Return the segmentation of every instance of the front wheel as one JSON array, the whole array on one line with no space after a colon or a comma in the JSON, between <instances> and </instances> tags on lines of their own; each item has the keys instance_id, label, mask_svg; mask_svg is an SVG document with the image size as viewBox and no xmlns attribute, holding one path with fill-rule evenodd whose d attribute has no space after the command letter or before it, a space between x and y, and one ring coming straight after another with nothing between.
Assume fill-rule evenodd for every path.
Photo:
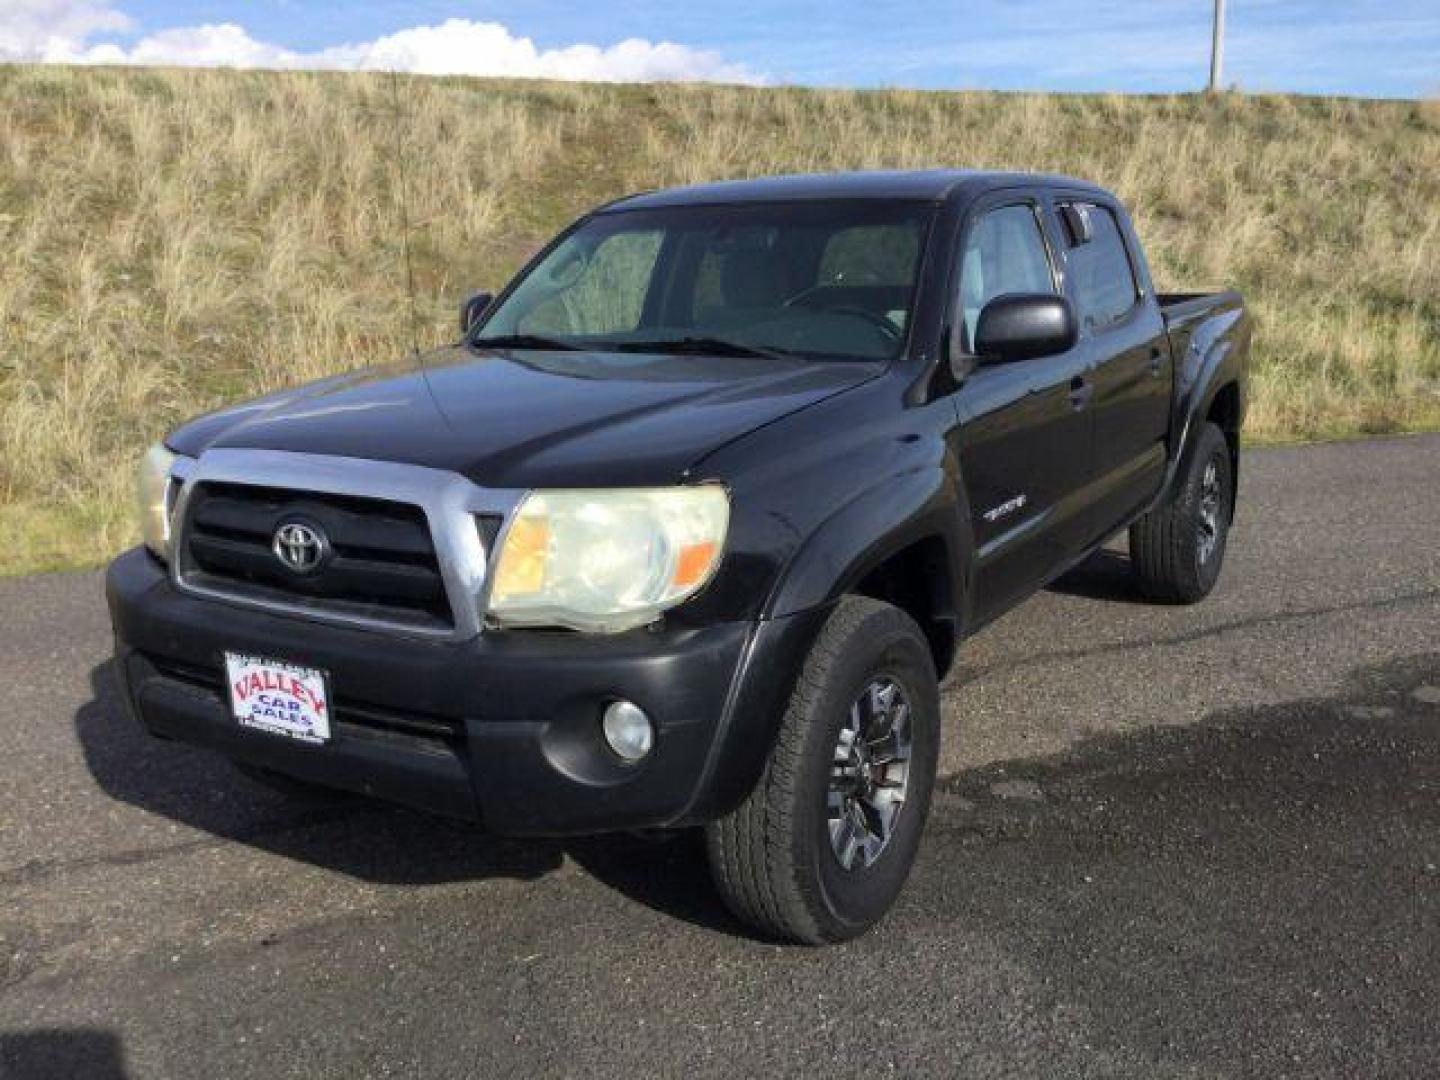
<instances>
[{"instance_id":1,"label":"front wheel","mask_svg":"<svg viewBox=\"0 0 1440 1080\"><path fill-rule=\"evenodd\" d=\"M740 919L776 938L814 946L855 937L879 921L896 900L914 862L930 801L939 750L939 685L927 641L911 617L893 606L863 597L847 597L838 604L819 634L798 679L762 777L740 808L706 828L707 848L713 876L728 906Z\"/></svg>"},{"instance_id":2,"label":"front wheel","mask_svg":"<svg viewBox=\"0 0 1440 1080\"><path fill-rule=\"evenodd\" d=\"M1130 527L1130 561L1143 590L1153 598L1169 602L1194 603L1208 595L1218 579L1226 547L1234 494L1233 471L1229 445L1218 426L1208 423L1199 432L1194 449L1174 500L1154 509Z\"/></svg>"}]
</instances>

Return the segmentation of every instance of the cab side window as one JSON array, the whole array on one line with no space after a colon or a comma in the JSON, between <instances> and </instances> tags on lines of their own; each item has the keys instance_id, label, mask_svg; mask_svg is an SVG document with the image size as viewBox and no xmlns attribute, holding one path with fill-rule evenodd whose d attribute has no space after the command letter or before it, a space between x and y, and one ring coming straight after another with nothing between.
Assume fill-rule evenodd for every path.
<instances>
[{"instance_id":1,"label":"cab side window","mask_svg":"<svg viewBox=\"0 0 1440 1080\"><path fill-rule=\"evenodd\" d=\"M1071 205L1079 221L1088 222L1089 241L1071 233L1066 262L1067 274L1072 283L1081 325L1088 330L1099 330L1123 318L1135 305L1139 297L1138 286L1117 220L1110 209L1092 204L1076 203Z\"/></svg>"},{"instance_id":2,"label":"cab side window","mask_svg":"<svg viewBox=\"0 0 1440 1080\"><path fill-rule=\"evenodd\" d=\"M990 300L1002 295L1017 293L1054 293L1056 289L1050 261L1035 209L1029 205L1012 205L985 212L970 230L961 253L961 282L962 348L973 353L974 334L981 310Z\"/></svg>"}]
</instances>

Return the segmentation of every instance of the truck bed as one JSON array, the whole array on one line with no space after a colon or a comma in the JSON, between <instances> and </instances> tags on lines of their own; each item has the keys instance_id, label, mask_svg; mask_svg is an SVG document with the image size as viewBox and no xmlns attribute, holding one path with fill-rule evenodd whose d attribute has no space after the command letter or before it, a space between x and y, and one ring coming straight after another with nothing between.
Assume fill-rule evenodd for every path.
<instances>
[{"instance_id":1,"label":"truck bed","mask_svg":"<svg viewBox=\"0 0 1440 1080\"><path fill-rule=\"evenodd\" d=\"M1232 362L1231 355L1236 345L1242 345L1239 356L1244 356L1243 345L1248 344L1250 328L1242 296L1234 289L1214 292L1157 293L1156 298L1166 327L1175 369L1175 400L1182 413L1206 366Z\"/></svg>"},{"instance_id":2,"label":"truck bed","mask_svg":"<svg viewBox=\"0 0 1440 1080\"><path fill-rule=\"evenodd\" d=\"M1198 314L1208 314L1231 304L1239 305L1243 302L1240 294L1233 289L1215 292L1201 292L1157 293L1156 298L1162 313L1168 322L1180 321Z\"/></svg>"},{"instance_id":3,"label":"truck bed","mask_svg":"<svg viewBox=\"0 0 1440 1080\"><path fill-rule=\"evenodd\" d=\"M1192 344L1209 345L1196 339L1196 333L1203 325L1212 324L1210 329L1223 331L1235 323L1244 313L1243 299L1237 291L1228 290L1216 292L1161 293L1156 296L1178 368ZM1210 336L1202 332L1201 337Z\"/></svg>"}]
</instances>

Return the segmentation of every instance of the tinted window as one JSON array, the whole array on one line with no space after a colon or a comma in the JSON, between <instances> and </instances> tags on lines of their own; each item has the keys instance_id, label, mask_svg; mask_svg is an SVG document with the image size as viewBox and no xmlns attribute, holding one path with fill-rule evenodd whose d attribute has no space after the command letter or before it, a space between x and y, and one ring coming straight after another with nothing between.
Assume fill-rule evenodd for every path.
<instances>
[{"instance_id":1,"label":"tinted window","mask_svg":"<svg viewBox=\"0 0 1440 1080\"><path fill-rule=\"evenodd\" d=\"M695 282L691 314L696 324L731 323L776 302L778 289L793 309L852 308L884 317L898 334L906 331L908 307L923 234L908 220L884 224L849 227L834 231L814 230L782 237L773 228L746 235L742 230L726 229L707 234ZM804 265L807 248L817 242L821 245L818 262L812 272ZM788 257L782 255L781 240L791 249Z\"/></svg>"},{"instance_id":2,"label":"tinted window","mask_svg":"<svg viewBox=\"0 0 1440 1080\"><path fill-rule=\"evenodd\" d=\"M1046 249L1034 209L1028 205L1015 205L986 212L969 231L961 257L961 304L963 316L964 349L970 351L979 314L987 302L997 296L1014 293L1054 292L1054 284Z\"/></svg>"},{"instance_id":3,"label":"tinted window","mask_svg":"<svg viewBox=\"0 0 1440 1080\"><path fill-rule=\"evenodd\" d=\"M592 348L663 353L690 338L717 338L731 344L825 359L883 360L900 354L909 324L921 254L935 208L925 204L836 201L712 207L700 206L598 214L580 225L524 276L478 331L479 337L534 334Z\"/></svg>"},{"instance_id":4,"label":"tinted window","mask_svg":"<svg viewBox=\"0 0 1440 1080\"><path fill-rule=\"evenodd\" d=\"M1138 295L1136 283L1115 215L1107 208L1086 204L1077 204L1076 208L1089 220L1091 241L1070 248L1067 259L1067 272L1073 288L1082 325L1091 329L1103 327L1121 318L1133 307Z\"/></svg>"},{"instance_id":5,"label":"tinted window","mask_svg":"<svg viewBox=\"0 0 1440 1080\"><path fill-rule=\"evenodd\" d=\"M554 266L549 280L555 287L517 319L515 332L549 335L573 333L583 328L591 333L633 330L638 324L664 233L655 229L620 232L601 240L584 260L577 255Z\"/></svg>"}]
</instances>

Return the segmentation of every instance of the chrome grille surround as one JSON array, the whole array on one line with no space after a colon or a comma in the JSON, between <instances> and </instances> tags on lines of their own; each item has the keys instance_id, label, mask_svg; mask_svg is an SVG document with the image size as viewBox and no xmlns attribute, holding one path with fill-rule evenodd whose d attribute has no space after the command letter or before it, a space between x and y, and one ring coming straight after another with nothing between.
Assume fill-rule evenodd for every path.
<instances>
[{"instance_id":1,"label":"chrome grille surround","mask_svg":"<svg viewBox=\"0 0 1440 1080\"><path fill-rule=\"evenodd\" d=\"M421 466L356 458L259 449L211 448L196 459L182 459L172 474L182 483L173 517L170 574L176 588L189 594L286 615L364 629L458 641L476 637L483 629L488 587L488 554L481 539L480 516L508 518L526 492L482 488L457 473ZM427 519L453 622L447 626L420 626L406 621L326 608L322 601L292 602L247 594L245 587L201 582L186 542L191 497L199 485L208 482L289 490L300 496L311 493L390 501L420 507Z\"/></svg>"}]
</instances>

